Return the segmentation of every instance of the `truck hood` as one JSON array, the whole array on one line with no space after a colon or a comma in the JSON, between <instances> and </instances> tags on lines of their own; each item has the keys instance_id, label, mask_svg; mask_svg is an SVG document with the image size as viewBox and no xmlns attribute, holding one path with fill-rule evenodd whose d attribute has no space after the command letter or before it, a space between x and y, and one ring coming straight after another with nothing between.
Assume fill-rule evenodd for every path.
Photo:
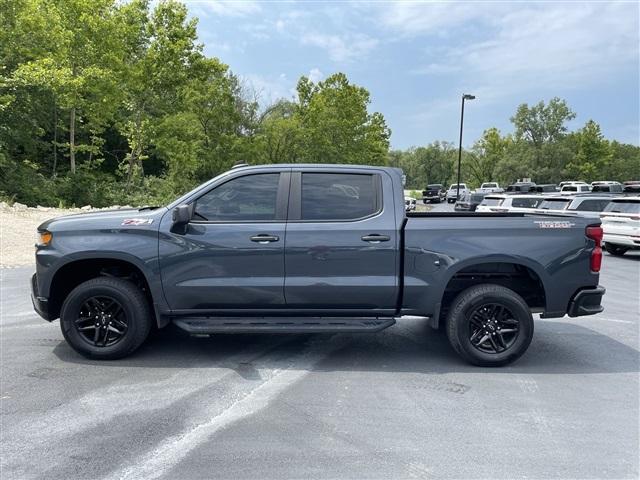
<instances>
[{"instance_id":1,"label":"truck hood","mask_svg":"<svg viewBox=\"0 0 640 480\"><path fill-rule=\"evenodd\" d=\"M86 230L120 228L138 228L142 227L151 228L157 228L160 217L168 210L164 207L152 209L119 209L73 214L53 218L46 221L38 226L38 230L47 230L53 232L57 231L76 230Z\"/></svg>"}]
</instances>

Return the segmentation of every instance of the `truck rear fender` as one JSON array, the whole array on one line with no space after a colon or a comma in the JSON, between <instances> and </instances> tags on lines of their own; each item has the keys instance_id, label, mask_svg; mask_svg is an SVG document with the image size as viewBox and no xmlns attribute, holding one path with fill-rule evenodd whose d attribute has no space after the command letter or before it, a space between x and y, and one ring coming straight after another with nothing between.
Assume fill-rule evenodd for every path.
<instances>
[{"instance_id":1,"label":"truck rear fender","mask_svg":"<svg viewBox=\"0 0 640 480\"><path fill-rule=\"evenodd\" d=\"M546 310L547 304L547 275L543 267L539 264L523 257L496 255L492 255L484 257L473 257L460 262L449 268L438 285L442 285L432 298L439 299L432 316L431 325L437 328L440 320L447 312L448 306L459 292L476 284L489 283L501 285L511 289L523 297L533 311L542 312Z\"/></svg>"}]
</instances>

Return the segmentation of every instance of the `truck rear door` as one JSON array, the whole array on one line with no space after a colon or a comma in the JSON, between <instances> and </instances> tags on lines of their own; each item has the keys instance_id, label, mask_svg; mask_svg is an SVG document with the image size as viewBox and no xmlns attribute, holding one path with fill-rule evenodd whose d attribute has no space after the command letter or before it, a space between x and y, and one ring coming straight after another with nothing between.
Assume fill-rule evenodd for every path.
<instances>
[{"instance_id":1,"label":"truck rear door","mask_svg":"<svg viewBox=\"0 0 640 480\"><path fill-rule=\"evenodd\" d=\"M392 180L386 172L367 169L318 169L306 167L292 173L285 247L285 300L288 308L324 311L348 311L353 314L361 310L363 314L371 314L374 309L383 314L394 312L398 293L398 233L396 226Z\"/></svg>"}]
</instances>

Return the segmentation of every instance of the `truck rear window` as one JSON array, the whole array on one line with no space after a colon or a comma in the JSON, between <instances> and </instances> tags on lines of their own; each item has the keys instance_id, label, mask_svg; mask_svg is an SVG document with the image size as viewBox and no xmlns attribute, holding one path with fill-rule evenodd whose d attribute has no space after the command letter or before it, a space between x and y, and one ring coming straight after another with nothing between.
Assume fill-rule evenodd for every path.
<instances>
[{"instance_id":1,"label":"truck rear window","mask_svg":"<svg viewBox=\"0 0 640 480\"><path fill-rule=\"evenodd\" d=\"M378 176L369 174L319 173L302 173L302 191L301 220L336 220L341 221L354 220L372 215L379 210L378 197Z\"/></svg>"}]
</instances>

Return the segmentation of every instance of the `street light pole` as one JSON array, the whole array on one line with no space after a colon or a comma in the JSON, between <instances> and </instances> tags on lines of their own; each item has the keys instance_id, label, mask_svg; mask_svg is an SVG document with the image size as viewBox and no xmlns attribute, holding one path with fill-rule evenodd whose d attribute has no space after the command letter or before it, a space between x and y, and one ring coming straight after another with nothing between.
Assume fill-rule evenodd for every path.
<instances>
[{"instance_id":1,"label":"street light pole","mask_svg":"<svg viewBox=\"0 0 640 480\"><path fill-rule=\"evenodd\" d=\"M465 100L472 100L476 98L474 95L467 94L463 94L462 97L461 115L460 126L459 147L458 158L457 181L457 192L456 199L459 200L460 185L461 177L461 164L462 144L463 128L464 114L464 110Z\"/></svg>"}]
</instances>

